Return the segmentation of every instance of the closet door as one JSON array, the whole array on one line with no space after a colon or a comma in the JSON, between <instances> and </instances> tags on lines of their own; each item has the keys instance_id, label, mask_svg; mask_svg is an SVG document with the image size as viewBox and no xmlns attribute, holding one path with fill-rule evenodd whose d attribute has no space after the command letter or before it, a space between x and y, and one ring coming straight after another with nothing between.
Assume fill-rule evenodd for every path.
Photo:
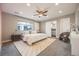
<instances>
[{"instance_id":1,"label":"closet door","mask_svg":"<svg viewBox=\"0 0 79 59\"><path fill-rule=\"evenodd\" d=\"M65 32L70 32L70 18L64 18L60 20L60 33Z\"/></svg>"},{"instance_id":2,"label":"closet door","mask_svg":"<svg viewBox=\"0 0 79 59\"><path fill-rule=\"evenodd\" d=\"M35 31L38 32L39 32L39 23L36 23L35 21Z\"/></svg>"},{"instance_id":3,"label":"closet door","mask_svg":"<svg viewBox=\"0 0 79 59\"><path fill-rule=\"evenodd\" d=\"M46 22L46 33L50 38L51 36L51 22Z\"/></svg>"}]
</instances>

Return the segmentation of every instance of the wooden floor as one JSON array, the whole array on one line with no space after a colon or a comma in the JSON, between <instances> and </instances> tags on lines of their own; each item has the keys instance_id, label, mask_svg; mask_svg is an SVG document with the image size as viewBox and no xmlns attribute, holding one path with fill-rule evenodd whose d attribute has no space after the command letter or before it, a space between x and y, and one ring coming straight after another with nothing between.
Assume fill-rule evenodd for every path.
<instances>
[{"instance_id":1,"label":"wooden floor","mask_svg":"<svg viewBox=\"0 0 79 59\"><path fill-rule=\"evenodd\" d=\"M31 46L30 46L26 43L22 42L24 41L20 41L14 42L14 43L16 47L23 57L24 56L35 56L39 54L40 53L45 49L57 39L54 38L49 38L45 39L36 43Z\"/></svg>"}]
</instances>

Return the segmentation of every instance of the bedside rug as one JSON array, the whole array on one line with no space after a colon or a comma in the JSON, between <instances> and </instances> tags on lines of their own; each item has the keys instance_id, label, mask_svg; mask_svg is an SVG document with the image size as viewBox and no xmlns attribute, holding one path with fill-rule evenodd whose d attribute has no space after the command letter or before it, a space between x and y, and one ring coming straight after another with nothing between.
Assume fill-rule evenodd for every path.
<instances>
[{"instance_id":1,"label":"bedside rug","mask_svg":"<svg viewBox=\"0 0 79 59\"><path fill-rule=\"evenodd\" d=\"M44 50L56 40L55 38L48 38L46 39L45 39L34 44L30 46L21 40L22 41L18 41L14 42L14 44L22 56L35 56L42 52Z\"/></svg>"}]
</instances>

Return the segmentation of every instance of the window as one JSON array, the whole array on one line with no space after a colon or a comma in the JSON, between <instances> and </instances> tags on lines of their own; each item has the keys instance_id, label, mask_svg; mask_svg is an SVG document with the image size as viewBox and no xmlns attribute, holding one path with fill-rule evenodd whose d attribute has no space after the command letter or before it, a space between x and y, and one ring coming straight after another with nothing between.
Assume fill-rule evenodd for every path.
<instances>
[{"instance_id":1,"label":"window","mask_svg":"<svg viewBox=\"0 0 79 59\"><path fill-rule=\"evenodd\" d=\"M17 30L23 31L32 30L32 24L31 23L19 22L17 24Z\"/></svg>"}]
</instances>

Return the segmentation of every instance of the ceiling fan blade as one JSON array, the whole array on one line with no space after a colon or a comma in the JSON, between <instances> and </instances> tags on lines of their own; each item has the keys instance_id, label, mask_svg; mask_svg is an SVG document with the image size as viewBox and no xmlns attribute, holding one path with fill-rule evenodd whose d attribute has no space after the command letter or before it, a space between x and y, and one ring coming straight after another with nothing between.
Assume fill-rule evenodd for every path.
<instances>
[{"instance_id":1,"label":"ceiling fan blade","mask_svg":"<svg viewBox=\"0 0 79 59\"><path fill-rule=\"evenodd\" d=\"M39 14L36 14L32 16L37 16Z\"/></svg>"},{"instance_id":2,"label":"ceiling fan blade","mask_svg":"<svg viewBox=\"0 0 79 59\"><path fill-rule=\"evenodd\" d=\"M36 10L37 13L40 13L42 11Z\"/></svg>"},{"instance_id":3,"label":"ceiling fan blade","mask_svg":"<svg viewBox=\"0 0 79 59\"><path fill-rule=\"evenodd\" d=\"M46 16L48 15L43 15Z\"/></svg>"},{"instance_id":4,"label":"ceiling fan blade","mask_svg":"<svg viewBox=\"0 0 79 59\"><path fill-rule=\"evenodd\" d=\"M43 14L43 16L48 16L45 14Z\"/></svg>"},{"instance_id":5,"label":"ceiling fan blade","mask_svg":"<svg viewBox=\"0 0 79 59\"><path fill-rule=\"evenodd\" d=\"M47 13L49 11L47 10L42 13Z\"/></svg>"}]
</instances>

